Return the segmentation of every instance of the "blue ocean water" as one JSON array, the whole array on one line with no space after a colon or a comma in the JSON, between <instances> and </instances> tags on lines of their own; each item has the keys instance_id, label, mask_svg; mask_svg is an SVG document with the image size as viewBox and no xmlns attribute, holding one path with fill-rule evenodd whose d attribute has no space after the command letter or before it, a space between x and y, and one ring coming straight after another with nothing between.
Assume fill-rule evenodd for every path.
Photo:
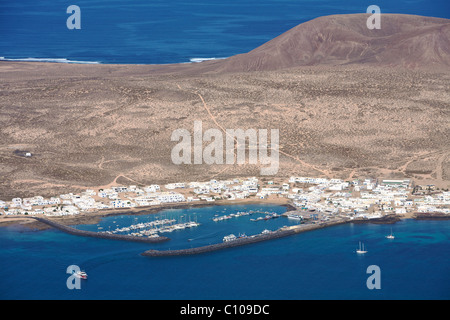
<instances>
[{"instance_id":1,"label":"blue ocean water","mask_svg":"<svg viewBox=\"0 0 450 320\"><path fill-rule=\"evenodd\" d=\"M285 211L284 207L269 205L236 206L232 205L174 210L165 210L157 215L107 217L97 225L77 226L82 229L95 230L100 227L111 228L162 218L190 219L202 223L199 227L167 233L171 240L163 244L146 244L72 236L55 230L39 231L29 231L15 227L0 227L0 269L5 276L0 278L0 299L164 299L168 300L191 299L266 299L283 300L312 299L450 299L450 221L426 221L404 220L393 225L347 224L313 231L271 241L194 256L156 258L140 256L142 252L151 248L159 249L180 248L218 242L228 233L252 235L266 229L274 230L280 226L297 223L285 218L254 222L250 221L255 215L241 217L219 222L210 220L217 214L222 215L244 210L255 210L259 209L281 213ZM81 290L69 290L66 286L66 268L70 265L77 265L88 273L89 279L81 282ZM366 285L369 265L378 265L381 271L381 289L369 290ZM361 257L355 253L359 241L363 241L369 252ZM396 237L393 241L384 237L392 231Z\"/></svg>"},{"instance_id":2,"label":"blue ocean water","mask_svg":"<svg viewBox=\"0 0 450 320\"><path fill-rule=\"evenodd\" d=\"M0 57L7 59L37 58L42 59L67 59L59 62L76 61L128 64L159 64L188 62L193 58L221 58L247 52L257 47L299 24L320 16L336 14L364 13L369 5L375 3L356 0L343 1L333 0L198 0L194 1L178 0L153 0L149 1L133 0L79 0L72 2L57 0L0 1ZM450 3L446 0L395 0L379 0L375 4L379 6L382 13L402 13L446 18L450 18ZM66 26L66 21L70 15L66 13L67 7L72 4L79 5L81 12L81 30L69 30Z\"/></svg>"}]
</instances>

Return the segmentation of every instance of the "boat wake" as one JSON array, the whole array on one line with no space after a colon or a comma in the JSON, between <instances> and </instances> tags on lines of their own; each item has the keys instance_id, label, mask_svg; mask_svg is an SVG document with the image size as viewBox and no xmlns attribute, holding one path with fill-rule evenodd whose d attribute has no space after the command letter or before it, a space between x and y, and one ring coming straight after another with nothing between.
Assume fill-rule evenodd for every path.
<instances>
[{"instance_id":1,"label":"boat wake","mask_svg":"<svg viewBox=\"0 0 450 320\"><path fill-rule=\"evenodd\" d=\"M92 258L89 258L83 261L81 261L77 264L84 269L91 271L100 268L106 268L105 266L109 264L114 263L118 261L122 261L126 259L128 260L132 258L136 257L136 249L132 250L126 250L118 252L114 252L103 255L96 256Z\"/></svg>"}]
</instances>

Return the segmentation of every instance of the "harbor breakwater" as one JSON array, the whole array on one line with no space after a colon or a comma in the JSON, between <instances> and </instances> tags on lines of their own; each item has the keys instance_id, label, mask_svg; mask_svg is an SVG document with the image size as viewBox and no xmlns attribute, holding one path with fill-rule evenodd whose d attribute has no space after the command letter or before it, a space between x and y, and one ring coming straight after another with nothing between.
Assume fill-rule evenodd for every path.
<instances>
[{"instance_id":1,"label":"harbor breakwater","mask_svg":"<svg viewBox=\"0 0 450 320\"><path fill-rule=\"evenodd\" d=\"M67 233L70 234L79 236L92 237L104 239L108 239L117 240L138 242L149 243L157 243L167 241L170 239L164 236L154 237L142 237L127 235L122 235L96 232L81 230L64 225L48 219L36 217L31 217L31 218L48 225L54 228Z\"/></svg>"},{"instance_id":2,"label":"harbor breakwater","mask_svg":"<svg viewBox=\"0 0 450 320\"><path fill-rule=\"evenodd\" d=\"M230 241L214 244L198 247L173 250L157 250L153 249L145 251L140 255L154 257L175 256L192 255L204 253L261 242L265 241L289 236L304 232L346 223L377 223L388 224L395 223L401 219L391 215L375 219L354 219L342 218L332 221L298 225L289 227L284 227L272 232L238 238ZM146 243L158 243L170 240L169 238L163 236L153 237L143 237L128 235L124 235L108 233L102 233L76 229L45 218L35 217L27 217L64 232L73 235L98 238Z\"/></svg>"},{"instance_id":3,"label":"harbor breakwater","mask_svg":"<svg viewBox=\"0 0 450 320\"><path fill-rule=\"evenodd\" d=\"M174 250L148 250L141 254L144 256L156 257L179 256L200 254L235 247L246 245L294 235L303 232L319 229L349 222L349 220L340 220L331 222L312 224L302 225L284 228L268 233L245 237L230 241L210 245L199 247Z\"/></svg>"}]
</instances>

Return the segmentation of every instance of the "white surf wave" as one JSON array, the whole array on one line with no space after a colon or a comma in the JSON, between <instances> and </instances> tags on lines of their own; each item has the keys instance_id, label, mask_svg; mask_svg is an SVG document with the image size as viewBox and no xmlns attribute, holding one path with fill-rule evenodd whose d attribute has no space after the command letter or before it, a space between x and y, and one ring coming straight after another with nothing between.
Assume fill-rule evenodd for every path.
<instances>
[{"instance_id":1,"label":"white surf wave","mask_svg":"<svg viewBox=\"0 0 450 320\"><path fill-rule=\"evenodd\" d=\"M214 57L212 58L190 58L190 62L195 63L203 62L204 61L218 60L227 59L224 57L220 58L216 58Z\"/></svg>"},{"instance_id":2,"label":"white surf wave","mask_svg":"<svg viewBox=\"0 0 450 320\"><path fill-rule=\"evenodd\" d=\"M20 58L14 59L10 58L0 57L0 61L10 61L31 62L42 62L63 63L84 64L100 64L100 62L94 61L83 61L69 60L65 58Z\"/></svg>"}]
</instances>

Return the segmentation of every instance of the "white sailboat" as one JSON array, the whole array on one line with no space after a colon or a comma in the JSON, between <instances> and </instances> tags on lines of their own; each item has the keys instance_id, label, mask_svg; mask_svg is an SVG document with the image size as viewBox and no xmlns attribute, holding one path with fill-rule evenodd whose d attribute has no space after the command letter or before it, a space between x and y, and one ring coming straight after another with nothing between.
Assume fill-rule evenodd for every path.
<instances>
[{"instance_id":1,"label":"white sailboat","mask_svg":"<svg viewBox=\"0 0 450 320\"><path fill-rule=\"evenodd\" d=\"M391 234L386 236L387 239L394 239L395 238L392 232L392 227L391 229Z\"/></svg>"},{"instance_id":2,"label":"white sailboat","mask_svg":"<svg viewBox=\"0 0 450 320\"><path fill-rule=\"evenodd\" d=\"M364 245L363 243L361 247L361 242L359 242L359 249L356 250L356 253L359 254L364 254L368 252L364 249Z\"/></svg>"}]
</instances>

